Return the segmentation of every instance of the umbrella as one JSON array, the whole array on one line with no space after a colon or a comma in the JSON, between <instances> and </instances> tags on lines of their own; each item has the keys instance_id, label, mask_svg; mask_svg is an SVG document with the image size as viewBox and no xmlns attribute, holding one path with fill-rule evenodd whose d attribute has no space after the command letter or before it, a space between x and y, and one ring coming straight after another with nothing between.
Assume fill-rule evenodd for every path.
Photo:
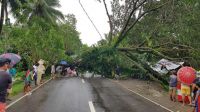
<instances>
[{"instance_id":1,"label":"umbrella","mask_svg":"<svg viewBox=\"0 0 200 112\"><path fill-rule=\"evenodd\" d=\"M59 62L61 63L60 64L62 65L66 65L69 64L65 61L63 60Z\"/></svg>"},{"instance_id":2,"label":"umbrella","mask_svg":"<svg viewBox=\"0 0 200 112\"><path fill-rule=\"evenodd\" d=\"M18 55L13 53L7 53L0 55L0 58L6 58L11 60L11 66L13 66L18 63L21 59L22 58Z\"/></svg>"},{"instance_id":3,"label":"umbrella","mask_svg":"<svg viewBox=\"0 0 200 112\"><path fill-rule=\"evenodd\" d=\"M181 68L180 68L177 74L179 79L180 79L181 82L189 85L192 84L196 77L196 71L191 67L183 67Z\"/></svg>"}]
</instances>

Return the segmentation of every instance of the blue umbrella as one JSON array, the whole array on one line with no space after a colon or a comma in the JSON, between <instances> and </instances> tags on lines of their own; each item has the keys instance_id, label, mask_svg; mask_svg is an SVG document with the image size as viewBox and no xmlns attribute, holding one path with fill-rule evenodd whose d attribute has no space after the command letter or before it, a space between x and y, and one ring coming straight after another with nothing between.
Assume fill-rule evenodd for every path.
<instances>
[{"instance_id":1,"label":"blue umbrella","mask_svg":"<svg viewBox=\"0 0 200 112\"><path fill-rule=\"evenodd\" d=\"M63 65L67 65L69 64L65 61L63 60L59 62L61 63L59 64Z\"/></svg>"}]
</instances>

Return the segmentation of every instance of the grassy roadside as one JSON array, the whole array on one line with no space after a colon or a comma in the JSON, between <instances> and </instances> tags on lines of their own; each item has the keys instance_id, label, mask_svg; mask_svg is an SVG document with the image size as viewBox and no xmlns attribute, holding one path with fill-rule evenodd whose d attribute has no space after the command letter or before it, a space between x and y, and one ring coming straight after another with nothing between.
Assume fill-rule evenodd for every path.
<instances>
[{"instance_id":1,"label":"grassy roadside","mask_svg":"<svg viewBox=\"0 0 200 112\"><path fill-rule=\"evenodd\" d=\"M12 87L12 91L11 96L14 96L22 92L23 92L24 82L25 81L19 80L15 82Z\"/></svg>"},{"instance_id":2,"label":"grassy roadside","mask_svg":"<svg viewBox=\"0 0 200 112\"><path fill-rule=\"evenodd\" d=\"M18 95L18 94L23 92L24 86L24 82L21 78L20 80L18 80L15 82L14 83L12 86L12 90L11 97ZM46 75L43 79L43 80L47 80L50 79L51 76L50 75ZM21 73L20 72L20 74L21 74ZM32 83L33 83L33 82L32 81Z\"/></svg>"}]
</instances>

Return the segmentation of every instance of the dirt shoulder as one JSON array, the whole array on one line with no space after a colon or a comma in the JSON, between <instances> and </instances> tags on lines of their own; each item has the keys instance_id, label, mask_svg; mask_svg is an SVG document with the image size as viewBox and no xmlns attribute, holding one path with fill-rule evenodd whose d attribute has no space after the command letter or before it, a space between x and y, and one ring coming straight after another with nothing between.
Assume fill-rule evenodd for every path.
<instances>
[{"instance_id":1,"label":"dirt shoulder","mask_svg":"<svg viewBox=\"0 0 200 112\"><path fill-rule=\"evenodd\" d=\"M161 85L155 82L145 81L143 81L135 79L130 79L128 80L117 80L119 81L113 80L113 81L119 84L121 84L127 88L136 92L147 98L148 98L157 103L161 105L166 107L175 112L192 112L192 107L188 106L182 106L182 103L178 102L174 102L170 101L168 96L168 92L163 89Z\"/></svg>"}]
</instances>

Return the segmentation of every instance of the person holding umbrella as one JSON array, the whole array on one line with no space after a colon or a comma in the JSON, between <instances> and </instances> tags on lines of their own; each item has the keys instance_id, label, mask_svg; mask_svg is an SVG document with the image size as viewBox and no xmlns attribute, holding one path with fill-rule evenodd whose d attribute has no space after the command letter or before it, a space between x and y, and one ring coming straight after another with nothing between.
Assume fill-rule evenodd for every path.
<instances>
[{"instance_id":1,"label":"person holding umbrella","mask_svg":"<svg viewBox=\"0 0 200 112\"><path fill-rule=\"evenodd\" d=\"M185 105L185 97L188 96L189 101L189 105L192 105L191 92L190 86L191 86L194 81L196 77L196 71L191 67L185 66L181 68L178 70L177 76L178 74L178 79L181 83L181 90L183 105Z\"/></svg>"},{"instance_id":2,"label":"person holding umbrella","mask_svg":"<svg viewBox=\"0 0 200 112\"><path fill-rule=\"evenodd\" d=\"M6 72L9 68L11 61L10 59L0 58L0 112L5 112L6 110L6 101L7 89L10 89L12 85L12 79L10 75L8 75L10 74Z\"/></svg>"}]
</instances>

